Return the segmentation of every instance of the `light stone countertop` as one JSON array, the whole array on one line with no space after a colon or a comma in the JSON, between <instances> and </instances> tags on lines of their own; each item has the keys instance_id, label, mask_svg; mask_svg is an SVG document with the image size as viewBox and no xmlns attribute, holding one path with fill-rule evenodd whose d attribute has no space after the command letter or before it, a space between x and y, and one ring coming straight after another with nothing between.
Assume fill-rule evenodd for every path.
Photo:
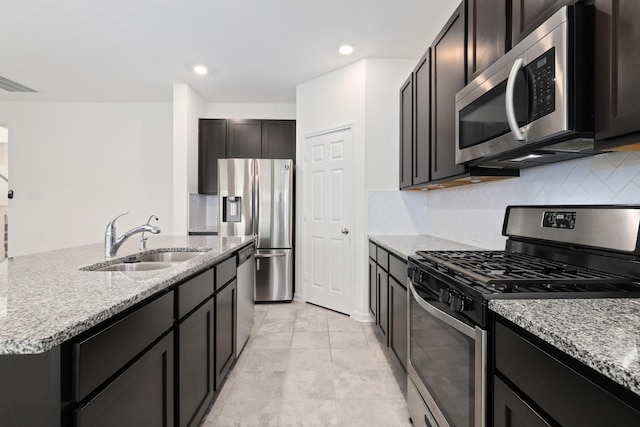
<instances>
[{"instance_id":1,"label":"light stone countertop","mask_svg":"<svg viewBox=\"0 0 640 427\"><path fill-rule=\"evenodd\" d=\"M543 300L490 300L488 308L609 378L640 395L640 299L545 299Z\"/></svg>"},{"instance_id":2,"label":"light stone countertop","mask_svg":"<svg viewBox=\"0 0 640 427\"><path fill-rule=\"evenodd\" d=\"M44 352L187 277L216 263L234 251L252 242L255 237L179 236L149 236L146 254L168 249L184 251L188 248L207 252L190 260L174 264L170 268L148 271L116 272L83 271L79 268L97 264L106 265L121 260L127 255L138 254L139 239L131 238L120 248L116 257L110 259L104 258L104 243L95 244L16 257L0 262L0 354L30 354Z\"/></svg>"},{"instance_id":3,"label":"light stone countertop","mask_svg":"<svg viewBox=\"0 0 640 427\"><path fill-rule=\"evenodd\" d=\"M406 261L410 255L414 255L416 251L421 250L476 250L483 249L477 247L428 235L369 235L368 237L370 240Z\"/></svg>"}]
</instances>

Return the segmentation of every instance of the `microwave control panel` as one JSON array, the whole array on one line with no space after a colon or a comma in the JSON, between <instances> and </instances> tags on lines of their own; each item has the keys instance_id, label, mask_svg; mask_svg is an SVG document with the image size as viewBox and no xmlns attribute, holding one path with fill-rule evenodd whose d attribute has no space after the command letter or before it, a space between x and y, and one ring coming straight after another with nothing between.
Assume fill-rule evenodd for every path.
<instances>
[{"instance_id":1,"label":"microwave control panel","mask_svg":"<svg viewBox=\"0 0 640 427\"><path fill-rule=\"evenodd\" d=\"M531 62L526 67L531 92L530 113L530 122L531 122L551 113L555 110L555 48L552 48Z\"/></svg>"}]
</instances>

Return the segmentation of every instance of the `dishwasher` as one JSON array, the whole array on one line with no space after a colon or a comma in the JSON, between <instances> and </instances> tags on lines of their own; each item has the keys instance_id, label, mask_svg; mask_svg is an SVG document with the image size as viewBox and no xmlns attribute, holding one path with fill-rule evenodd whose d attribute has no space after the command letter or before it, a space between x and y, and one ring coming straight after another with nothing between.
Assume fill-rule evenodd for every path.
<instances>
[{"instance_id":1,"label":"dishwasher","mask_svg":"<svg viewBox=\"0 0 640 427\"><path fill-rule=\"evenodd\" d=\"M238 255L237 282L237 311L236 348L236 358L240 355L249 337L254 324L255 271L256 271L254 252L254 248L253 245L240 251Z\"/></svg>"}]
</instances>

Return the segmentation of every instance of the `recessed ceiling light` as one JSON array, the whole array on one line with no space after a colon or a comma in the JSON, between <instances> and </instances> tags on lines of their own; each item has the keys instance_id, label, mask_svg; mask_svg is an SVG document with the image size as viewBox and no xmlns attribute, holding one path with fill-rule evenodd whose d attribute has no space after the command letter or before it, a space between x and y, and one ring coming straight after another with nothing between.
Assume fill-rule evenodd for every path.
<instances>
[{"instance_id":1,"label":"recessed ceiling light","mask_svg":"<svg viewBox=\"0 0 640 427\"><path fill-rule=\"evenodd\" d=\"M339 53L343 55L350 55L354 50L353 46L345 44L339 47Z\"/></svg>"},{"instance_id":2,"label":"recessed ceiling light","mask_svg":"<svg viewBox=\"0 0 640 427\"><path fill-rule=\"evenodd\" d=\"M194 65L193 71L197 74L202 75L206 75L208 72L207 68L201 65L196 65L195 67Z\"/></svg>"}]
</instances>

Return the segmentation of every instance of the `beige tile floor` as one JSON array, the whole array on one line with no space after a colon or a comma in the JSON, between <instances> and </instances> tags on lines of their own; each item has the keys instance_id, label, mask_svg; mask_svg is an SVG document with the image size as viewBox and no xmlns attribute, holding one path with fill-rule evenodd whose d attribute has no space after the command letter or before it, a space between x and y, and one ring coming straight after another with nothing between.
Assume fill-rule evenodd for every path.
<instances>
[{"instance_id":1,"label":"beige tile floor","mask_svg":"<svg viewBox=\"0 0 640 427\"><path fill-rule=\"evenodd\" d=\"M256 304L254 330L245 348L228 377L214 404L203 422L202 427L227 426L339 426L349 427L362 426L372 427L411 426L406 403L406 377L394 354L382 344L380 334L374 325L355 321L346 316L310 304L295 302L288 304Z\"/></svg>"}]
</instances>

